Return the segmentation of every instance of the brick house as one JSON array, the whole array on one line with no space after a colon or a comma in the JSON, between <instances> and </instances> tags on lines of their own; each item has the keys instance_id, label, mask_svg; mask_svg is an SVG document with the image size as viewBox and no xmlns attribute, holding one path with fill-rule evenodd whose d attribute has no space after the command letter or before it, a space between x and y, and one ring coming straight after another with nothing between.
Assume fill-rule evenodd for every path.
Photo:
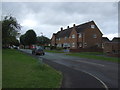
<instances>
[{"instance_id":1,"label":"brick house","mask_svg":"<svg viewBox=\"0 0 120 90\"><path fill-rule=\"evenodd\" d=\"M94 21L89 21L91 22L84 23L80 25L77 25L77 27L74 23L73 27L69 27L69 26L65 29L64 30L61 26L61 30L56 33L53 33L51 40L51 45L53 46L60 47L64 47L62 48L66 47L72 49L84 48L97 47L102 48L102 35L103 35L99 28L97 26Z\"/></svg>"},{"instance_id":2,"label":"brick house","mask_svg":"<svg viewBox=\"0 0 120 90\"><path fill-rule=\"evenodd\" d=\"M104 52L105 53L118 54L120 54L120 37L115 37L111 40L113 41L105 42L104 43L104 50L103 48Z\"/></svg>"},{"instance_id":3,"label":"brick house","mask_svg":"<svg viewBox=\"0 0 120 90\"><path fill-rule=\"evenodd\" d=\"M111 41L106 37L102 37L102 48L104 49L106 47L104 47L106 43L109 43Z\"/></svg>"}]
</instances>

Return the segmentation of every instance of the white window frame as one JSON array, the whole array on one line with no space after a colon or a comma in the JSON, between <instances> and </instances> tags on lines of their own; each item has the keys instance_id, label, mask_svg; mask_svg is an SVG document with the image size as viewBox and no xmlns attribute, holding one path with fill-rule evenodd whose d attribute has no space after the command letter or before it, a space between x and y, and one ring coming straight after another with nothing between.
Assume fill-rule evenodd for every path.
<instances>
[{"instance_id":1,"label":"white window frame","mask_svg":"<svg viewBox=\"0 0 120 90\"><path fill-rule=\"evenodd\" d=\"M84 43L84 46L87 46L87 43Z\"/></svg>"},{"instance_id":2,"label":"white window frame","mask_svg":"<svg viewBox=\"0 0 120 90\"><path fill-rule=\"evenodd\" d=\"M75 47L75 43L72 43L72 47Z\"/></svg>"},{"instance_id":3,"label":"white window frame","mask_svg":"<svg viewBox=\"0 0 120 90\"><path fill-rule=\"evenodd\" d=\"M91 28L95 28L95 25L91 25Z\"/></svg>"},{"instance_id":4,"label":"white window frame","mask_svg":"<svg viewBox=\"0 0 120 90\"><path fill-rule=\"evenodd\" d=\"M79 32L79 38L83 37L82 36L81 32L80 34Z\"/></svg>"},{"instance_id":5,"label":"white window frame","mask_svg":"<svg viewBox=\"0 0 120 90\"><path fill-rule=\"evenodd\" d=\"M68 37L63 38L66 40L67 38Z\"/></svg>"},{"instance_id":6,"label":"white window frame","mask_svg":"<svg viewBox=\"0 0 120 90\"><path fill-rule=\"evenodd\" d=\"M62 44L57 44L57 47L62 47Z\"/></svg>"},{"instance_id":7,"label":"white window frame","mask_svg":"<svg viewBox=\"0 0 120 90\"><path fill-rule=\"evenodd\" d=\"M80 42L79 47L82 47L82 43L81 44Z\"/></svg>"},{"instance_id":8,"label":"white window frame","mask_svg":"<svg viewBox=\"0 0 120 90\"><path fill-rule=\"evenodd\" d=\"M75 34L74 35L73 33L72 38L75 38Z\"/></svg>"},{"instance_id":9,"label":"white window frame","mask_svg":"<svg viewBox=\"0 0 120 90\"><path fill-rule=\"evenodd\" d=\"M93 34L93 38L97 38L97 35L95 34Z\"/></svg>"},{"instance_id":10,"label":"white window frame","mask_svg":"<svg viewBox=\"0 0 120 90\"><path fill-rule=\"evenodd\" d=\"M61 39L62 38L59 38L59 42Z\"/></svg>"}]
</instances>

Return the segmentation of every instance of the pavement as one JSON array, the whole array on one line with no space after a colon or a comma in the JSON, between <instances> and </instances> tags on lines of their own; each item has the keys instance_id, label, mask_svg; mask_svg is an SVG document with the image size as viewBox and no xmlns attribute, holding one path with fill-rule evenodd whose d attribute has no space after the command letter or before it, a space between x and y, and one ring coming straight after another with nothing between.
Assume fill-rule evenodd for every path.
<instances>
[{"instance_id":1,"label":"pavement","mask_svg":"<svg viewBox=\"0 0 120 90\"><path fill-rule=\"evenodd\" d=\"M71 56L67 56L61 53L46 53L46 55L42 56L34 56L36 57L43 60L43 62L47 63L48 64L58 70L62 72L63 74L63 80L62 87L65 88L103 88L107 90L111 88L118 88L118 63L109 62L107 61L97 60L81 58ZM24 50L24 49L21 51L31 54L31 50Z\"/></svg>"}]
</instances>

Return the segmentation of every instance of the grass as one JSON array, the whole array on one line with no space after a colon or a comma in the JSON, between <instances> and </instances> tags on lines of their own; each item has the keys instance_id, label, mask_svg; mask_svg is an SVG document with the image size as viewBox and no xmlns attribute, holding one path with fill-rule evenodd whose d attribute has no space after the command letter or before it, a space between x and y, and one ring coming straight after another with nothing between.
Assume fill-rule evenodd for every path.
<instances>
[{"instance_id":1,"label":"grass","mask_svg":"<svg viewBox=\"0 0 120 90\"><path fill-rule=\"evenodd\" d=\"M2 60L3 58L2 65L3 67L2 68L3 72L2 73L3 77L2 75L2 87L5 88L59 88L61 84L62 76L62 74L49 66L45 64L43 64L36 59L32 57L15 50L3 50L2 53L3 56Z\"/></svg>"},{"instance_id":2,"label":"grass","mask_svg":"<svg viewBox=\"0 0 120 90\"><path fill-rule=\"evenodd\" d=\"M65 53L63 51L55 50L45 50L45 52L56 53Z\"/></svg>"},{"instance_id":3,"label":"grass","mask_svg":"<svg viewBox=\"0 0 120 90\"><path fill-rule=\"evenodd\" d=\"M83 52L79 53L73 53L65 54L71 56L75 56L79 57L92 59L101 60L109 61L116 62L120 62L118 59L119 58L111 57L107 57L106 55L105 57L103 53L95 52Z\"/></svg>"}]
</instances>

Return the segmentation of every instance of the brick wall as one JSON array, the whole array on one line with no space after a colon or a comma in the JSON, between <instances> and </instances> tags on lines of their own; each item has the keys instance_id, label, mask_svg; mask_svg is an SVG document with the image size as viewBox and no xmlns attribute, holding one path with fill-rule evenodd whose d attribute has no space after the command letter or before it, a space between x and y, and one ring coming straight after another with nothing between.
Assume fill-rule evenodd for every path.
<instances>
[{"instance_id":1,"label":"brick wall","mask_svg":"<svg viewBox=\"0 0 120 90\"><path fill-rule=\"evenodd\" d=\"M93 48L95 49L91 48L81 48L79 49L70 49L70 52L103 52L103 49L99 48Z\"/></svg>"}]
</instances>

